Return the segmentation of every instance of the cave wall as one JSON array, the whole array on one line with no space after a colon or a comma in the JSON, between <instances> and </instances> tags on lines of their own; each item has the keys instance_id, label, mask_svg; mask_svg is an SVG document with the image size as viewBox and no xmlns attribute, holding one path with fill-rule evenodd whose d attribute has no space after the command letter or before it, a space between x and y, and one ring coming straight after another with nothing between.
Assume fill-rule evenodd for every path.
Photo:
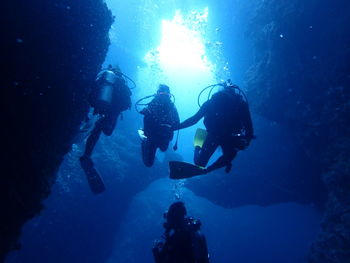
<instances>
[{"instance_id":1,"label":"cave wall","mask_svg":"<svg viewBox=\"0 0 350 263\"><path fill-rule=\"evenodd\" d=\"M1 90L2 128L1 147L2 151L0 189L1 196L0 241L0 261L2 261L9 250L21 248L17 242L23 223L38 214L42 208L42 200L49 195L51 186L55 180L55 175L65 153L69 151L72 139L78 129L88 107L86 100L90 87L105 57L109 43L108 32L113 20L112 15L102 0L26 1L15 0L3 3L0 13L1 28L0 61L2 69L0 83Z\"/></svg>"},{"instance_id":2,"label":"cave wall","mask_svg":"<svg viewBox=\"0 0 350 263\"><path fill-rule=\"evenodd\" d=\"M117 236L120 231L125 231L120 224L124 219L130 204L136 194L146 189L151 182L165 176L167 172L169 159L180 158L172 151L167 152L162 162L156 159L154 166L150 169L144 166L141 158L140 139L134 128L131 132L133 125L142 123L141 114L137 122L133 116L137 113L130 111L125 111L123 120L119 119L117 127L111 137L102 135L95 148L92 158L98 171L103 179L107 190L102 194L96 195L91 192L85 175L80 167L79 158L82 154L84 149L84 134L80 133L74 140L72 150L66 154L58 172L57 181L52 187L50 196L44 202L45 208L42 213L24 226L20 240L22 247L20 251L14 251L7 256L6 263L31 262L69 263L82 262L87 263L106 262L114 252L116 243L121 242ZM129 248L129 252L134 250L136 248Z\"/></svg>"},{"instance_id":3,"label":"cave wall","mask_svg":"<svg viewBox=\"0 0 350 263\"><path fill-rule=\"evenodd\" d=\"M296 1L284 2L271 0L261 2L255 5L252 18L248 26L247 37L253 40L255 48L255 62L248 72L246 85L254 111L285 126L295 134L296 143L311 161L321 169L320 175L327 190L328 196L322 226L322 231L312 247L309 260L316 263L329 262L350 262L350 256L350 159L349 141L350 128L348 117L350 106L350 74L349 70L350 50L350 36L348 28L350 21L350 2L346 1Z\"/></svg>"}]
</instances>

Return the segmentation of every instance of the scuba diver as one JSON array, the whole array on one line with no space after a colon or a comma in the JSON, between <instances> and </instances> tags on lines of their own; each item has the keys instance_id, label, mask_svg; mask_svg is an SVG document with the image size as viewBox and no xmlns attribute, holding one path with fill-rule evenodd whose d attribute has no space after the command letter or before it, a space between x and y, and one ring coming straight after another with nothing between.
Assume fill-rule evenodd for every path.
<instances>
[{"instance_id":1,"label":"scuba diver","mask_svg":"<svg viewBox=\"0 0 350 263\"><path fill-rule=\"evenodd\" d=\"M138 112L144 116L144 128L139 130L139 133L141 140L142 158L145 166L150 167L153 165L157 148L164 152L167 150L170 142L173 138L174 133L173 129L179 125L179 116L173 101L171 99L172 95L168 86L160 83L156 94L141 99L134 105L145 105L147 106ZM140 104L139 102L150 97L154 97L151 102L144 104Z\"/></svg>"},{"instance_id":2,"label":"scuba diver","mask_svg":"<svg viewBox=\"0 0 350 263\"><path fill-rule=\"evenodd\" d=\"M239 150L243 150L249 146L251 140L256 137L253 134L253 127L250 113L246 96L240 88L232 83L229 79L227 83L217 84L209 86L200 93L199 97L204 90L211 87L208 99L200 108L198 112L193 116L182 122L176 129L181 129L189 127L197 123L203 117L206 130L197 129L197 133L202 139L202 143L195 144L194 160L195 166L182 162L169 162L170 170L170 178L175 179L181 179L204 174L220 168L226 167L225 170L228 174L232 167L231 163ZM223 154L212 164L206 168L209 160L219 145L222 149ZM215 86L220 86L223 88L210 97L211 91Z\"/></svg>"},{"instance_id":3,"label":"scuba diver","mask_svg":"<svg viewBox=\"0 0 350 263\"><path fill-rule=\"evenodd\" d=\"M91 155L96 144L102 132L107 136L111 135L115 129L118 117L121 113L131 107L131 92L127 84L123 74L118 66L114 67L110 64L107 69L103 69L97 76L95 83L89 97L89 103L94 110L92 114L100 116L99 117L94 126L86 141L84 154L80 158L80 163L88 178L88 181L93 192L101 192L105 190L102 180L94 168L93 163L91 159Z\"/></svg>"},{"instance_id":4,"label":"scuba diver","mask_svg":"<svg viewBox=\"0 0 350 263\"><path fill-rule=\"evenodd\" d=\"M162 237L162 240L156 240L152 250L154 258L156 263L209 263L208 250L205 236L200 231L201 224L200 220L190 217L186 217L187 212L183 202L174 202L169 208L168 212L164 214L166 221L164 224L165 232Z\"/></svg>"}]
</instances>

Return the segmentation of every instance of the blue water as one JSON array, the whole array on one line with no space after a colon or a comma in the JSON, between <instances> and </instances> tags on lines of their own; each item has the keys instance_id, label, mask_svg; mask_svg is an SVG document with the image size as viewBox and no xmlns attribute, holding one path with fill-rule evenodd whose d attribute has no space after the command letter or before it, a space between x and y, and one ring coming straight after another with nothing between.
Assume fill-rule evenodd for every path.
<instances>
[{"instance_id":1,"label":"blue water","mask_svg":"<svg viewBox=\"0 0 350 263\"><path fill-rule=\"evenodd\" d=\"M249 149L239 154L234 163L233 171L228 175L219 171L201 178L192 179L182 182L175 182L167 179L167 160L192 161L192 141L196 127L203 127L202 123L180 132L179 150L174 152L171 145L167 153L157 155L157 160L153 168L145 168L141 160L137 129L142 126L142 117L133 109L123 114L124 120L119 120L117 127L111 137L102 136L93 154L94 161L106 184L107 192L97 196L91 193L77 160L83 151L84 135L78 135L69 153L61 165L56 183L41 215L25 224L21 238L22 250L10 253L7 263L30 262L100 262L113 263L152 262L151 248L154 240L162 234L163 213L173 201L179 199L185 202L189 214L201 219L207 239L212 262L229 263L290 263L305 262L311 243L317 236L322 215L312 195L312 188L300 187L309 171L304 169L303 157L297 148L293 147L293 135L277 124L263 118L252 112L258 138ZM137 87L133 92L133 101L155 92L157 85L162 82L168 84L175 97L181 120L198 111L197 96L201 89L226 78L230 78L244 89L245 74L253 60L250 41L245 38L242 26L246 13L240 12L250 3L239 1L229 4L224 1L168 1L119 1L107 0L108 4L116 18L110 33L111 45L104 64L119 64L122 70L137 83ZM162 21L174 22L176 10L182 15L184 25L191 29L197 29L191 39L197 39L204 48L204 54L199 53L192 64L184 59L175 64L156 56L152 62L147 55L158 48L164 39ZM191 50L187 45L177 52L195 53L200 49L200 45ZM221 153L217 152L214 159Z\"/></svg>"}]
</instances>

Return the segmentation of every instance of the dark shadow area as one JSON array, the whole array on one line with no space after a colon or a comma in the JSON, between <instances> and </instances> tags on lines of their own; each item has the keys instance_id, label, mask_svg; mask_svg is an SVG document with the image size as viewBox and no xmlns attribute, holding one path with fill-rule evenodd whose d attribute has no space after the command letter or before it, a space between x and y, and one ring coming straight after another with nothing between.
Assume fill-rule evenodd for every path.
<instances>
[{"instance_id":1,"label":"dark shadow area","mask_svg":"<svg viewBox=\"0 0 350 263\"><path fill-rule=\"evenodd\" d=\"M247 35L254 43L255 62L250 69L247 75L247 88L252 99L253 110L267 118L275 121L293 133L296 139L295 144L319 172L318 173L327 190L328 199L326 203L324 219L320 236L313 246L310 256L310 262L320 263L327 262L345 263L350 261L350 252L349 248L350 234L348 230L350 225L349 212L350 196L349 196L350 182L348 175L350 171L349 159L350 153L349 141L350 127L348 115L350 108L349 48L350 42L350 36L347 25L350 21L350 5L349 1L322 2L314 0L308 1L281 2L277 1L260 2L251 18L247 31Z\"/></svg>"},{"instance_id":2,"label":"dark shadow area","mask_svg":"<svg viewBox=\"0 0 350 263\"><path fill-rule=\"evenodd\" d=\"M113 18L102 0L74 1L13 1L3 4L0 12L1 28L0 60L2 71L0 82L1 89L2 127L1 149L3 153L1 161L2 173L0 187L1 198L0 243L0 262L9 250L21 248L17 241L23 223L37 214L42 208L42 200L48 196L52 184L55 180L55 174L65 153L69 151L72 139L87 109L86 98L92 83L104 59L109 44L108 33Z\"/></svg>"}]
</instances>

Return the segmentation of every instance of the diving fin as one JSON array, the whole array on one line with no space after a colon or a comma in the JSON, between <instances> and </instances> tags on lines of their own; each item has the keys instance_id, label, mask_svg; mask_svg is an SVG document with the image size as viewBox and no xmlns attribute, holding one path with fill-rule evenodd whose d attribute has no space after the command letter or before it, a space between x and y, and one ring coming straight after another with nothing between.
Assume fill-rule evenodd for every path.
<instances>
[{"instance_id":1,"label":"diving fin","mask_svg":"<svg viewBox=\"0 0 350 263\"><path fill-rule=\"evenodd\" d=\"M80 159L80 163L82 168L84 171L86 176L91 190L94 194L98 194L103 192L107 189L106 188L102 179L95 168L93 163L90 157L88 157L82 156Z\"/></svg>"},{"instance_id":2,"label":"diving fin","mask_svg":"<svg viewBox=\"0 0 350 263\"><path fill-rule=\"evenodd\" d=\"M170 177L172 179L183 179L190 178L194 176L205 174L208 173L206 169L189 163L177 161L169 161Z\"/></svg>"},{"instance_id":3,"label":"diving fin","mask_svg":"<svg viewBox=\"0 0 350 263\"><path fill-rule=\"evenodd\" d=\"M194 147L197 147L198 146L202 148L202 147L207 135L207 131L204 129L198 128L196 131L194 139Z\"/></svg>"}]
</instances>

